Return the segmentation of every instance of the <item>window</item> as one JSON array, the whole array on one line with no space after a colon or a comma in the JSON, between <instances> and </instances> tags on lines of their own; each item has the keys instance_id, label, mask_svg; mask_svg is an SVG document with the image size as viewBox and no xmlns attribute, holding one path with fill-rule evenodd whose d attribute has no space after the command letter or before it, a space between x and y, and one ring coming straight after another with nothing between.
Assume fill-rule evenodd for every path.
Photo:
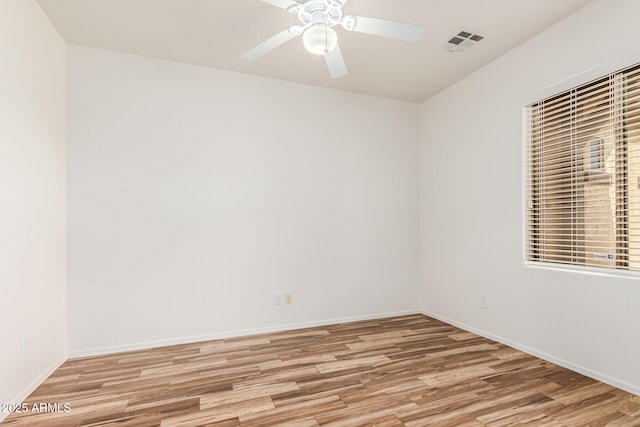
<instances>
[{"instance_id":1,"label":"window","mask_svg":"<svg viewBox=\"0 0 640 427\"><path fill-rule=\"evenodd\" d=\"M590 142L590 171L603 171L604 159L604 139L595 139Z\"/></svg>"},{"instance_id":2,"label":"window","mask_svg":"<svg viewBox=\"0 0 640 427\"><path fill-rule=\"evenodd\" d=\"M640 271L640 64L620 71L527 106L526 113L526 185L527 189L526 258L528 262L583 266L608 269Z\"/></svg>"}]
</instances>

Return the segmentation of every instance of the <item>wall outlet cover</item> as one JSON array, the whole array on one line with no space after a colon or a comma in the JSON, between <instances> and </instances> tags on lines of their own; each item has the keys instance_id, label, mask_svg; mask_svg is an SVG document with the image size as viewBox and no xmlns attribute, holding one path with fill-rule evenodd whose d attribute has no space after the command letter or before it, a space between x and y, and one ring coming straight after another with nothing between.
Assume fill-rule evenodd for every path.
<instances>
[{"instance_id":1,"label":"wall outlet cover","mask_svg":"<svg viewBox=\"0 0 640 427\"><path fill-rule=\"evenodd\" d=\"M284 302L284 295L281 293L274 293L274 305L282 305Z\"/></svg>"}]
</instances>

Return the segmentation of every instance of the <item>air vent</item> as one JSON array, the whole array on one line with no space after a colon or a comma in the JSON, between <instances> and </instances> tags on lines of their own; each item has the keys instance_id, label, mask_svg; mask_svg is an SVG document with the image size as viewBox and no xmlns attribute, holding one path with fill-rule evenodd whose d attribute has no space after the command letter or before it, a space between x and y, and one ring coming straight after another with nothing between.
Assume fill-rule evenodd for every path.
<instances>
[{"instance_id":1,"label":"air vent","mask_svg":"<svg viewBox=\"0 0 640 427\"><path fill-rule=\"evenodd\" d=\"M459 53L473 46L483 39L484 37L466 30L462 30L450 39L444 46L445 49L450 52L457 52Z\"/></svg>"}]
</instances>

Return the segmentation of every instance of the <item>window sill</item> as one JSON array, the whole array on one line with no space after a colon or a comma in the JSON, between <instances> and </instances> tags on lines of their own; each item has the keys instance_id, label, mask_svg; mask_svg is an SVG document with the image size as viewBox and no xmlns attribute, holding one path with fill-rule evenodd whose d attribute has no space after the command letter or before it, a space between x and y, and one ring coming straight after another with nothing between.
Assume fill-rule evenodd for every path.
<instances>
[{"instance_id":1,"label":"window sill","mask_svg":"<svg viewBox=\"0 0 640 427\"><path fill-rule=\"evenodd\" d=\"M574 273L592 275L597 276L614 277L618 278L640 280L640 272L635 271L619 270L601 268L567 265L562 265L547 263L525 261L524 264L525 268L529 268L551 270L569 273Z\"/></svg>"}]
</instances>

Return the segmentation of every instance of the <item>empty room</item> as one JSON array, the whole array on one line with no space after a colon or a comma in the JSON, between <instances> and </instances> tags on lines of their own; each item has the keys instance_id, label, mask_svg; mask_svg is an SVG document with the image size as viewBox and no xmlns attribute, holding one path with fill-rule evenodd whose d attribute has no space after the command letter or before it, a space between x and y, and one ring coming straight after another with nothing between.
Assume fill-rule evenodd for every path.
<instances>
[{"instance_id":1,"label":"empty room","mask_svg":"<svg viewBox=\"0 0 640 427\"><path fill-rule=\"evenodd\" d=\"M640 45L640 1L627 0L0 0L0 423L1 427L158 426L640 426Z\"/></svg>"}]
</instances>

